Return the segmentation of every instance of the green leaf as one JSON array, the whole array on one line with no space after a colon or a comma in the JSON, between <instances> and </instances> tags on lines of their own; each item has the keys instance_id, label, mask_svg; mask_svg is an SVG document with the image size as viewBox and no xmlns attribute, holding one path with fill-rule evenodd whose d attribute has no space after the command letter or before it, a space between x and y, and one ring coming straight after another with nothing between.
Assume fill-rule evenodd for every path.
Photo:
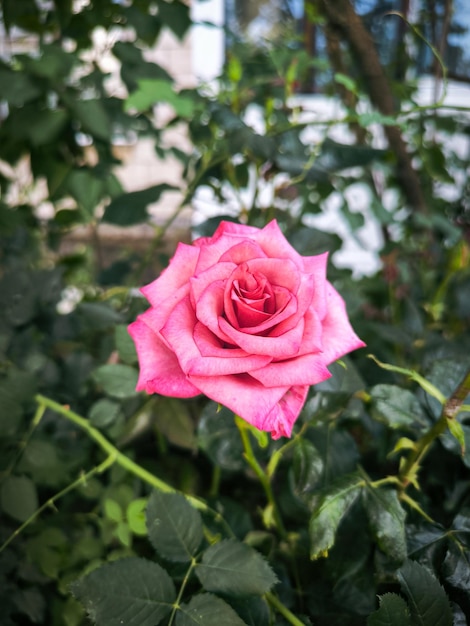
<instances>
[{"instance_id":1,"label":"green leaf","mask_svg":"<svg viewBox=\"0 0 470 626\"><path fill-rule=\"evenodd\" d=\"M417 626L452 626L453 622L452 614L449 602L444 590L437 580L425 567L414 561L407 561L397 572L398 577L402 590L408 598L413 622Z\"/></svg>"},{"instance_id":2,"label":"green leaf","mask_svg":"<svg viewBox=\"0 0 470 626\"><path fill-rule=\"evenodd\" d=\"M136 535L147 536L146 516L145 513L148 503L148 498L137 498L130 503L127 508L126 515L127 522L131 531Z\"/></svg>"},{"instance_id":3,"label":"green leaf","mask_svg":"<svg viewBox=\"0 0 470 626\"><path fill-rule=\"evenodd\" d=\"M197 436L198 440L198 447L206 453L215 465L217 465L224 469L232 471L241 471L245 466L245 462L243 456L243 447L238 429L236 426L233 413L225 407L218 408L218 406L215 402L211 402L202 410L198 426Z\"/></svg>"},{"instance_id":4,"label":"green leaf","mask_svg":"<svg viewBox=\"0 0 470 626\"><path fill-rule=\"evenodd\" d=\"M187 405L179 399L162 397L158 399L155 409L154 423L157 430L165 436L169 442L177 446L192 450L196 450L195 421L191 415Z\"/></svg>"},{"instance_id":5,"label":"green leaf","mask_svg":"<svg viewBox=\"0 0 470 626\"><path fill-rule=\"evenodd\" d=\"M129 226L145 222L148 218L147 207L151 204L159 201L162 194L167 191L175 190L176 188L166 183L162 183L143 190L127 193L114 198L106 208L103 216L102 221L107 222L121 226Z\"/></svg>"},{"instance_id":6,"label":"green leaf","mask_svg":"<svg viewBox=\"0 0 470 626\"><path fill-rule=\"evenodd\" d=\"M363 493L364 499L364 504L372 533L379 547L389 556L393 559L401 562L405 560L407 556L407 549L405 531L405 520L406 514L400 503L395 489L387 488L372 488L369 484L367 488Z\"/></svg>"},{"instance_id":7,"label":"green leaf","mask_svg":"<svg viewBox=\"0 0 470 626\"><path fill-rule=\"evenodd\" d=\"M5 100L14 107L20 107L29 101L35 99L41 94L41 90L36 84L30 76L23 72L19 71L12 71L10 68L0 67L0 92Z\"/></svg>"},{"instance_id":8,"label":"green leaf","mask_svg":"<svg viewBox=\"0 0 470 626\"><path fill-rule=\"evenodd\" d=\"M354 474L342 478L329 487L321 496L318 505L312 515L309 523L310 549L310 557L314 559L327 556L329 549L333 546L337 530L341 521L349 509L358 497L365 482L358 475Z\"/></svg>"},{"instance_id":9,"label":"green leaf","mask_svg":"<svg viewBox=\"0 0 470 626\"><path fill-rule=\"evenodd\" d=\"M412 626L409 609L405 600L396 594L391 593L387 593L379 597L380 607L377 611L370 615L367 621L367 626Z\"/></svg>"},{"instance_id":10,"label":"green leaf","mask_svg":"<svg viewBox=\"0 0 470 626\"><path fill-rule=\"evenodd\" d=\"M131 557L106 564L71 585L71 591L84 607L92 621L98 626L155 626L169 613L176 599L176 594L173 582L169 575L160 565L143 559Z\"/></svg>"},{"instance_id":11,"label":"green leaf","mask_svg":"<svg viewBox=\"0 0 470 626\"><path fill-rule=\"evenodd\" d=\"M127 325L120 324L115 327L115 343L120 359L125 363L131 365L135 364L137 361L137 355L134 342L128 332Z\"/></svg>"},{"instance_id":12,"label":"green leaf","mask_svg":"<svg viewBox=\"0 0 470 626\"><path fill-rule=\"evenodd\" d=\"M192 598L189 604L182 604L176 615L176 626L246 626L246 624L228 604L216 596L207 593L203 593Z\"/></svg>"},{"instance_id":13,"label":"green leaf","mask_svg":"<svg viewBox=\"0 0 470 626\"><path fill-rule=\"evenodd\" d=\"M294 486L295 490L300 496L311 491L317 487L324 468L322 459L318 451L312 443L306 439L301 438L297 442L294 449L292 470L293 468Z\"/></svg>"},{"instance_id":14,"label":"green leaf","mask_svg":"<svg viewBox=\"0 0 470 626\"><path fill-rule=\"evenodd\" d=\"M184 562L190 561L195 555L203 539L203 532L202 521L200 513L190 505L183 495L174 493L164 493L154 490L149 499L146 515L149 540L160 555L171 561Z\"/></svg>"},{"instance_id":15,"label":"green leaf","mask_svg":"<svg viewBox=\"0 0 470 626\"><path fill-rule=\"evenodd\" d=\"M373 387L370 392L372 405L372 414L374 418L386 423L391 428L397 429L405 427L410 427L417 422L416 418L421 414L420 405L414 394L408 390L395 385L383 384L378 384Z\"/></svg>"},{"instance_id":16,"label":"green leaf","mask_svg":"<svg viewBox=\"0 0 470 626\"><path fill-rule=\"evenodd\" d=\"M168 28L181 40L185 35L191 24L189 5L179 0L173 0L169 2L165 0L158 0L158 16L165 25Z\"/></svg>"},{"instance_id":17,"label":"green leaf","mask_svg":"<svg viewBox=\"0 0 470 626\"><path fill-rule=\"evenodd\" d=\"M449 547L442 565L442 574L448 583L453 587L462 591L468 593L470 589L470 551L465 549L461 546L453 542L449 542Z\"/></svg>"},{"instance_id":18,"label":"green leaf","mask_svg":"<svg viewBox=\"0 0 470 626\"><path fill-rule=\"evenodd\" d=\"M247 626L270 626L271 622L270 617L270 611L267 603L264 598L256 596L250 596L252 597L234 598L230 598L230 604Z\"/></svg>"},{"instance_id":19,"label":"green leaf","mask_svg":"<svg viewBox=\"0 0 470 626\"><path fill-rule=\"evenodd\" d=\"M118 403L107 398L102 398L92 405L89 414L90 421L93 426L99 428L105 428L113 424L117 418L120 412L120 406Z\"/></svg>"},{"instance_id":20,"label":"green leaf","mask_svg":"<svg viewBox=\"0 0 470 626\"><path fill-rule=\"evenodd\" d=\"M109 519L118 523L122 521L123 517L123 512L119 503L112 499L108 498L104 500L104 510L105 516Z\"/></svg>"},{"instance_id":21,"label":"green leaf","mask_svg":"<svg viewBox=\"0 0 470 626\"><path fill-rule=\"evenodd\" d=\"M261 595L269 591L277 581L276 576L261 554L249 546L234 539L221 541L209 547L205 552L202 559L202 563L197 566L196 573L203 587L208 591L236 596L253 595Z\"/></svg>"},{"instance_id":22,"label":"green leaf","mask_svg":"<svg viewBox=\"0 0 470 626\"><path fill-rule=\"evenodd\" d=\"M82 131L104 141L109 142L111 139L111 121L105 108L101 100L96 99L82 100L77 98L76 93L72 98L69 93L67 97L63 96L64 100L71 111L81 123Z\"/></svg>"},{"instance_id":23,"label":"green leaf","mask_svg":"<svg viewBox=\"0 0 470 626\"><path fill-rule=\"evenodd\" d=\"M3 512L18 521L23 522L27 520L38 508L38 500L36 486L30 478L23 476L7 476L0 488L0 505Z\"/></svg>"},{"instance_id":24,"label":"green leaf","mask_svg":"<svg viewBox=\"0 0 470 626\"><path fill-rule=\"evenodd\" d=\"M191 118L194 112L194 101L189 97L180 95L175 91L172 83L166 80L154 79L140 79L137 81L138 85L138 89L129 95L125 103L125 110L128 111L134 109L140 112L148 111L156 104L162 102L169 104L178 116L187 118Z\"/></svg>"},{"instance_id":25,"label":"green leaf","mask_svg":"<svg viewBox=\"0 0 470 626\"><path fill-rule=\"evenodd\" d=\"M135 390L138 378L138 371L128 365L120 364L106 364L98 368L93 372L92 377L97 384L102 387L107 395L120 399L130 397L136 394Z\"/></svg>"}]
</instances>

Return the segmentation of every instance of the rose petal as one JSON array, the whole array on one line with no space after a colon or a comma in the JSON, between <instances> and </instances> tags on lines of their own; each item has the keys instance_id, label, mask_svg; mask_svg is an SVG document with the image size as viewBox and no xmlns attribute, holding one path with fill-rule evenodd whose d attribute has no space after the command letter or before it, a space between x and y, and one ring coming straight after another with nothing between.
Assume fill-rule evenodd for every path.
<instances>
[{"instance_id":1,"label":"rose petal","mask_svg":"<svg viewBox=\"0 0 470 626\"><path fill-rule=\"evenodd\" d=\"M313 278L313 289L311 305L314 307L320 319L323 319L326 314L326 276L328 253L324 253L319 255L307 257L303 257L304 267L304 271Z\"/></svg>"},{"instance_id":2,"label":"rose petal","mask_svg":"<svg viewBox=\"0 0 470 626\"><path fill-rule=\"evenodd\" d=\"M287 360L272 362L257 370L251 370L250 375L267 387L289 385L310 385L317 384L331 377L331 374L325 364L322 354L309 354Z\"/></svg>"},{"instance_id":3,"label":"rose petal","mask_svg":"<svg viewBox=\"0 0 470 626\"><path fill-rule=\"evenodd\" d=\"M290 437L291 435L293 426L303 407L308 393L309 386L292 386L286 393L279 402L266 417L261 430L270 431L273 439L277 439L281 437Z\"/></svg>"},{"instance_id":4,"label":"rose petal","mask_svg":"<svg viewBox=\"0 0 470 626\"><path fill-rule=\"evenodd\" d=\"M303 258L289 243L280 229L278 224L274 219L256 234L255 240L265 252L268 257L279 259L289 259L295 264L298 269L303 269Z\"/></svg>"},{"instance_id":5,"label":"rose petal","mask_svg":"<svg viewBox=\"0 0 470 626\"><path fill-rule=\"evenodd\" d=\"M190 278L194 273L199 255L199 249L189 245L179 243L174 254L167 268L163 270L157 279L151 283L141 288L141 291L152 305L156 307L165 306L179 288L188 284Z\"/></svg>"},{"instance_id":6,"label":"rose petal","mask_svg":"<svg viewBox=\"0 0 470 626\"><path fill-rule=\"evenodd\" d=\"M191 376L190 379L206 396L230 409L255 427L262 429L267 417L288 390L288 387L266 388L246 373L237 375L219 376L215 377Z\"/></svg>"},{"instance_id":7,"label":"rose petal","mask_svg":"<svg viewBox=\"0 0 470 626\"><path fill-rule=\"evenodd\" d=\"M185 398L195 396L201 393L184 375L174 353L163 344L156 335L139 316L136 321L129 325L128 330L135 343L139 361L140 370L136 390L140 391L144 390L148 393L157 393L168 396Z\"/></svg>"},{"instance_id":8,"label":"rose petal","mask_svg":"<svg viewBox=\"0 0 470 626\"><path fill-rule=\"evenodd\" d=\"M188 377L194 374L198 376L218 377L222 375L244 373L252 369L262 367L270 361L272 357L247 354L245 353L234 355L231 349L226 349L221 356L206 357L202 355L194 338L195 327L198 323L196 316L188 298L178 304L162 330L162 334L174 351L182 369Z\"/></svg>"},{"instance_id":9,"label":"rose petal","mask_svg":"<svg viewBox=\"0 0 470 626\"><path fill-rule=\"evenodd\" d=\"M351 326L347 314L345 304L343 299L330 283L327 283L326 291L327 297L327 314L322 322L323 356L326 363L331 363L348 353L361 347L365 347L365 343L356 335Z\"/></svg>"},{"instance_id":10,"label":"rose petal","mask_svg":"<svg viewBox=\"0 0 470 626\"><path fill-rule=\"evenodd\" d=\"M253 241L247 240L232 246L220 257L220 262L228 261L238 265L255 258L266 258L266 255L260 246Z\"/></svg>"},{"instance_id":11,"label":"rose petal","mask_svg":"<svg viewBox=\"0 0 470 626\"><path fill-rule=\"evenodd\" d=\"M297 326L279 337L260 336L254 335L239 331L229 324L223 317L219 317L219 327L223 335L229 338L229 341L249 353L254 354L270 355L275 358L289 358L297 355L300 348L304 329L304 323L303 319L299 320Z\"/></svg>"}]
</instances>

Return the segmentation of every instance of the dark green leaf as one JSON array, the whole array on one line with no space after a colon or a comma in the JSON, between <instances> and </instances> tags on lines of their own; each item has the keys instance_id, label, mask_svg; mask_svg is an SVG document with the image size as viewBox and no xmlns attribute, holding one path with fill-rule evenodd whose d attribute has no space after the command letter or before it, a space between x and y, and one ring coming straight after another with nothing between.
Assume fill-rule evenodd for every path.
<instances>
[{"instance_id":1,"label":"dark green leaf","mask_svg":"<svg viewBox=\"0 0 470 626\"><path fill-rule=\"evenodd\" d=\"M444 590L437 580L425 567L414 561L407 561L398 571L398 577L402 590L408 598L413 622L417 626L452 626L453 621L452 614L449 602Z\"/></svg>"},{"instance_id":2,"label":"dark green leaf","mask_svg":"<svg viewBox=\"0 0 470 626\"><path fill-rule=\"evenodd\" d=\"M106 398L102 398L92 405L89 414L90 421L93 426L99 428L105 428L113 424L117 418L120 412L120 406L118 403Z\"/></svg>"},{"instance_id":3,"label":"dark green leaf","mask_svg":"<svg viewBox=\"0 0 470 626\"><path fill-rule=\"evenodd\" d=\"M34 99L41 93L41 89L37 86L33 79L25 73L20 71L13 71L5 67L0 67L0 92L5 100L12 106L22 106L29 101Z\"/></svg>"},{"instance_id":4,"label":"dark green leaf","mask_svg":"<svg viewBox=\"0 0 470 626\"><path fill-rule=\"evenodd\" d=\"M148 219L147 207L151 204L159 201L162 194L167 191L175 190L176 188L166 183L162 183L143 190L123 194L112 200L110 204L106 207L102 220L114 224L121 226L128 226L144 222Z\"/></svg>"},{"instance_id":5,"label":"dark green leaf","mask_svg":"<svg viewBox=\"0 0 470 626\"><path fill-rule=\"evenodd\" d=\"M102 387L105 393L112 397L120 399L130 397L136 394L136 388L138 377L138 371L128 365L120 364L107 364L99 367L93 372L92 377L97 384Z\"/></svg>"},{"instance_id":6,"label":"dark green leaf","mask_svg":"<svg viewBox=\"0 0 470 626\"><path fill-rule=\"evenodd\" d=\"M364 493L364 504L369 521L370 528L377 543L382 550L393 559L400 562L406 559L407 555L407 551L405 531L405 520L406 514L400 503L395 489L385 488L373 488L368 486Z\"/></svg>"},{"instance_id":7,"label":"dark green leaf","mask_svg":"<svg viewBox=\"0 0 470 626\"><path fill-rule=\"evenodd\" d=\"M179 39L183 38L191 24L189 5L179 0L173 0L169 2L165 0L158 0L158 16L161 20Z\"/></svg>"},{"instance_id":8,"label":"dark green leaf","mask_svg":"<svg viewBox=\"0 0 470 626\"><path fill-rule=\"evenodd\" d=\"M191 506L183 495L174 493L164 493L155 490L150 497L146 513L147 526L149 539L153 546L161 556L171 561L184 562L190 561L195 555L201 544L203 537L202 519L198 511Z\"/></svg>"},{"instance_id":9,"label":"dark green leaf","mask_svg":"<svg viewBox=\"0 0 470 626\"><path fill-rule=\"evenodd\" d=\"M270 626L270 611L266 601L263 597L253 597L235 598L230 598L230 604L235 610L240 617L247 626Z\"/></svg>"},{"instance_id":10,"label":"dark green leaf","mask_svg":"<svg viewBox=\"0 0 470 626\"><path fill-rule=\"evenodd\" d=\"M38 509L38 500L36 486L30 478L23 476L8 476L1 485L0 490L0 505L2 510L17 521L24 522Z\"/></svg>"},{"instance_id":11,"label":"dark green leaf","mask_svg":"<svg viewBox=\"0 0 470 626\"><path fill-rule=\"evenodd\" d=\"M372 404L372 415L377 419L384 422L391 428L399 429L400 428L413 426L421 414L421 410L420 405L414 394L407 390L395 385L383 384L378 384L373 387L370 392Z\"/></svg>"},{"instance_id":12,"label":"dark green leaf","mask_svg":"<svg viewBox=\"0 0 470 626\"><path fill-rule=\"evenodd\" d=\"M454 587L468 594L470 591L470 551L460 544L450 542L449 547L442 565L442 574L448 583Z\"/></svg>"},{"instance_id":13,"label":"dark green leaf","mask_svg":"<svg viewBox=\"0 0 470 626\"><path fill-rule=\"evenodd\" d=\"M258 552L249 546L234 539L218 542L207 549L203 556L202 563L197 566L196 573L203 587L208 591L236 596L253 595L261 595L269 591L276 582L277 578L269 565Z\"/></svg>"},{"instance_id":14,"label":"dark green leaf","mask_svg":"<svg viewBox=\"0 0 470 626\"><path fill-rule=\"evenodd\" d=\"M335 535L341 521L360 493L364 481L356 474L344 477L324 491L311 517L309 527L310 543L311 541L310 552L311 558L314 559L327 556L329 549L333 546L335 539Z\"/></svg>"},{"instance_id":15,"label":"dark green leaf","mask_svg":"<svg viewBox=\"0 0 470 626\"><path fill-rule=\"evenodd\" d=\"M107 142L111 141L111 121L105 108L101 100L96 99L82 100L69 95L65 100L72 113L80 122L82 132L87 133L97 138Z\"/></svg>"},{"instance_id":16,"label":"dark green leaf","mask_svg":"<svg viewBox=\"0 0 470 626\"><path fill-rule=\"evenodd\" d=\"M106 564L71 585L71 591L84 607L92 621L98 626L155 626L169 613L176 598L176 594L173 582L165 570L159 564L133 557Z\"/></svg>"},{"instance_id":17,"label":"dark green leaf","mask_svg":"<svg viewBox=\"0 0 470 626\"><path fill-rule=\"evenodd\" d=\"M293 466L294 489L301 495L309 492L316 488L323 471L323 461L317 449L306 439L299 439L294 447Z\"/></svg>"},{"instance_id":18,"label":"dark green leaf","mask_svg":"<svg viewBox=\"0 0 470 626\"><path fill-rule=\"evenodd\" d=\"M198 426L198 445L209 457L215 464L226 470L242 470L245 466L245 462L243 456L243 446L241 441L240 434L235 424L233 413L224 407L218 409L218 405L214 402L210 402L202 411L200 420Z\"/></svg>"},{"instance_id":19,"label":"dark green leaf","mask_svg":"<svg viewBox=\"0 0 470 626\"><path fill-rule=\"evenodd\" d=\"M397 595L392 593L388 593L379 597L380 607L377 611L370 615L367 621L367 626L412 626L409 609L404 599Z\"/></svg>"},{"instance_id":20,"label":"dark green leaf","mask_svg":"<svg viewBox=\"0 0 470 626\"><path fill-rule=\"evenodd\" d=\"M216 596L206 593L204 593L193 597L189 603L181 605L180 609L176 615L176 626L247 626L233 609L225 602Z\"/></svg>"}]
</instances>

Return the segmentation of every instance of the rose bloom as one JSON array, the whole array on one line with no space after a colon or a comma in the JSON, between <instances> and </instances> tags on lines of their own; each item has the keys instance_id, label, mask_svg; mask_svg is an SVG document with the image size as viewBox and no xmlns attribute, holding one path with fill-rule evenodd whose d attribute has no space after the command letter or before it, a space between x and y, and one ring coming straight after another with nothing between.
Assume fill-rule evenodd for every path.
<instances>
[{"instance_id":1,"label":"rose bloom","mask_svg":"<svg viewBox=\"0 0 470 626\"><path fill-rule=\"evenodd\" d=\"M222 221L213 236L200 238L190 245L180 243L169 265L156 280L141 289L151 306L128 327L136 345L140 368L137 390L184 398L202 394L227 407L258 429L270 432L273 438L289 436L305 401L309 387L331 377L327 366L345 354L364 345L351 328L342 298L326 279L327 253L306 257L297 253L284 237L276 221L272 221L263 229Z\"/></svg>"}]
</instances>

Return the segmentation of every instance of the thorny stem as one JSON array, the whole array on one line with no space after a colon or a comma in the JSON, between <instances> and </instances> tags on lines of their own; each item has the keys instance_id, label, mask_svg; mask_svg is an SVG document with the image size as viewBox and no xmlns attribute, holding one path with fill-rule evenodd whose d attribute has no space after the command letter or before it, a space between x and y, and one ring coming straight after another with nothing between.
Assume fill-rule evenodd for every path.
<instances>
[{"instance_id":1,"label":"thorny stem","mask_svg":"<svg viewBox=\"0 0 470 626\"><path fill-rule=\"evenodd\" d=\"M103 462L86 473L82 473L77 479L62 490L50 498L42 505L20 526L16 529L0 547L0 553L30 524L36 520L47 508L55 508L54 506L55 502L70 492L82 485L86 485L90 478L107 470L116 460L115 455L110 454Z\"/></svg>"},{"instance_id":2,"label":"thorny stem","mask_svg":"<svg viewBox=\"0 0 470 626\"><path fill-rule=\"evenodd\" d=\"M462 408L464 400L470 392L470 369L454 392L443 404L443 408L439 419L427 433L417 442L414 450L406 461L399 474L399 477L402 490L406 489L409 484L414 482L421 463L433 443L441 434L445 432L448 426L448 421L454 419Z\"/></svg>"},{"instance_id":3,"label":"thorny stem","mask_svg":"<svg viewBox=\"0 0 470 626\"><path fill-rule=\"evenodd\" d=\"M144 482L162 492L169 493L178 493L177 490L148 471L133 461L115 447L96 429L87 420L68 408L44 396L37 394L36 399L37 403L48 408L61 415L78 426L87 433L88 436L98 444L107 455L113 457L114 461L124 469L140 479ZM195 508L204 513L211 515L217 523L221 524L225 529L229 536L234 536L227 523L219 513L211 508L201 499L187 494L183 494L186 498Z\"/></svg>"}]
</instances>

